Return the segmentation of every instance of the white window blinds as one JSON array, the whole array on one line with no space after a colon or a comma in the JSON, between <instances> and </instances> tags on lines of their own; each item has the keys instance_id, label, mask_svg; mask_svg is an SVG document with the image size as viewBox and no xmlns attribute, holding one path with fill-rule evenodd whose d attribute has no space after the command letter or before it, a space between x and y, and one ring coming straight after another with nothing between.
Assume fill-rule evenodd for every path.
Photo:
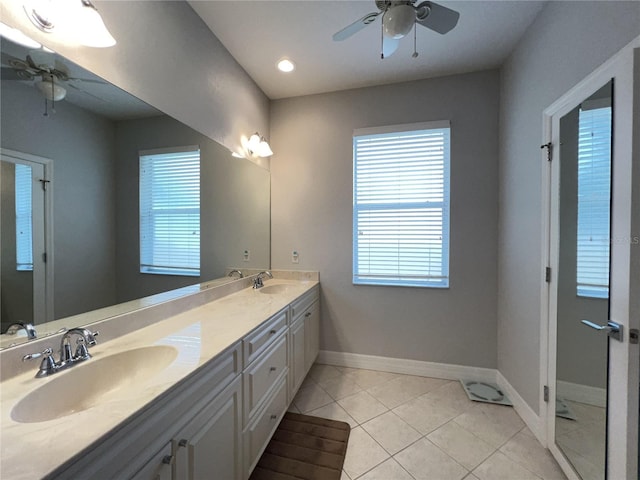
<instances>
[{"instance_id":1,"label":"white window blinds","mask_svg":"<svg viewBox=\"0 0 640 480\"><path fill-rule=\"evenodd\" d=\"M577 294L581 296L608 298L609 274L610 224L611 166L611 107L586 109L581 109L579 115L578 166L578 221L577 244Z\"/></svg>"},{"instance_id":2,"label":"white window blinds","mask_svg":"<svg viewBox=\"0 0 640 480\"><path fill-rule=\"evenodd\" d=\"M32 167L22 164L15 164L15 199L16 221L16 270L21 271L33 271L32 222Z\"/></svg>"},{"instance_id":3,"label":"white window blinds","mask_svg":"<svg viewBox=\"0 0 640 480\"><path fill-rule=\"evenodd\" d=\"M200 155L198 147L187 147L173 151L140 152L140 272L145 273L198 276L200 272Z\"/></svg>"},{"instance_id":4,"label":"white window blinds","mask_svg":"<svg viewBox=\"0 0 640 480\"><path fill-rule=\"evenodd\" d=\"M392 132L386 131L354 135L353 272L353 284L360 284L429 287L448 287L449 243L449 204L450 128L440 121L433 129L424 125L414 126L423 128Z\"/></svg>"}]
</instances>

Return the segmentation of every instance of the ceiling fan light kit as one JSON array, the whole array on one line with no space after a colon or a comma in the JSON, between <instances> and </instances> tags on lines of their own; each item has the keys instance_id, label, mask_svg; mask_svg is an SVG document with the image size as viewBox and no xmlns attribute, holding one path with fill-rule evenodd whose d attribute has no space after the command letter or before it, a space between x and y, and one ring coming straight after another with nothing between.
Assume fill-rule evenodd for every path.
<instances>
[{"instance_id":1,"label":"ceiling fan light kit","mask_svg":"<svg viewBox=\"0 0 640 480\"><path fill-rule=\"evenodd\" d=\"M416 0L379 0L374 2L379 11L370 13L334 34L332 38L336 41L343 41L350 37L375 21L382 14L382 51L381 58L389 57L398 47L399 40L407 35L416 24L421 25L440 34L444 34L456 27L460 14L456 11L430 1L425 1L415 6ZM413 59L418 56L415 46L415 30L414 32L414 46Z\"/></svg>"},{"instance_id":2,"label":"ceiling fan light kit","mask_svg":"<svg viewBox=\"0 0 640 480\"><path fill-rule=\"evenodd\" d=\"M90 0L30 0L23 5L25 12L30 20L40 31L51 34L55 34L61 40L97 48L110 47L116 44L116 41L107 28L100 14Z\"/></svg>"},{"instance_id":3,"label":"ceiling fan light kit","mask_svg":"<svg viewBox=\"0 0 640 480\"><path fill-rule=\"evenodd\" d=\"M413 6L405 4L406 5L401 5L391 6L388 10L384 12L382 21L384 34L386 36L394 39L398 39L402 38L408 34L414 26L416 19L416 13Z\"/></svg>"},{"instance_id":4,"label":"ceiling fan light kit","mask_svg":"<svg viewBox=\"0 0 640 480\"><path fill-rule=\"evenodd\" d=\"M67 91L64 87L56 83L56 81L52 78L48 78L42 80L35 83L35 86L41 93L45 98L45 99L53 102L57 102L62 100L66 97Z\"/></svg>"}]
</instances>

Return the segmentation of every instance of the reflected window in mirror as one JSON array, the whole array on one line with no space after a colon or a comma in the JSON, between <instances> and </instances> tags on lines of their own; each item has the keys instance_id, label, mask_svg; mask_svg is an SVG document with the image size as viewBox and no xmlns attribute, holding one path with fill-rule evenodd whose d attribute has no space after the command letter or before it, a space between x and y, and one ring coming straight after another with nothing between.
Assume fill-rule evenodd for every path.
<instances>
[{"instance_id":1,"label":"reflected window in mirror","mask_svg":"<svg viewBox=\"0 0 640 480\"><path fill-rule=\"evenodd\" d=\"M579 113L578 165L578 212L577 253L577 295L586 297L608 298L609 270L611 170L611 134L612 112L610 99L595 99L582 103Z\"/></svg>"},{"instance_id":2,"label":"reflected window in mirror","mask_svg":"<svg viewBox=\"0 0 640 480\"><path fill-rule=\"evenodd\" d=\"M16 221L16 271L33 271L32 221L32 170L30 166L22 164L15 164L15 199Z\"/></svg>"},{"instance_id":3,"label":"reflected window in mirror","mask_svg":"<svg viewBox=\"0 0 640 480\"><path fill-rule=\"evenodd\" d=\"M200 272L200 151L198 147L183 147L179 148L140 152L140 272L153 274L199 276Z\"/></svg>"}]
</instances>

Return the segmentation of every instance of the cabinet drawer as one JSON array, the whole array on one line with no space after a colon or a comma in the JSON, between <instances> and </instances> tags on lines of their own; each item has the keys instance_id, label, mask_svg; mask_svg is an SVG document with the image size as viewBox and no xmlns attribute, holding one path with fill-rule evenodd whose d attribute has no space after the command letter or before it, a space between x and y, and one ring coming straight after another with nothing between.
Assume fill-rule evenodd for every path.
<instances>
[{"instance_id":1,"label":"cabinet drawer","mask_svg":"<svg viewBox=\"0 0 640 480\"><path fill-rule=\"evenodd\" d=\"M208 394L213 395L224 389L233 379L241 373L241 352L240 343L238 343L226 351L220 354L219 358L211 362L207 365L207 369L211 372L208 381L209 389Z\"/></svg>"},{"instance_id":2,"label":"cabinet drawer","mask_svg":"<svg viewBox=\"0 0 640 480\"><path fill-rule=\"evenodd\" d=\"M264 351L269 347L287 327L288 308L285 308L248 335L243 340L244 364L245 368L252 362Z\"/></svg>"},{"instance_id":3,"label":"cabinet drawer","mask_svg":"<svg viewBox=\"0 0 640 480\"><path fill-rule=\"evenodd\" d=\"M287 404L286 377L279 381L275 393L264 409L245 431L244 437L246 458L245 463L249 468L246 477L247 478L262 454L286 410Z\"/></svg>"},{"instance_id":4,"label":"cabinet drawer","mask_svg":"<svg viewBox=\"0 0 640 480\"><path fill-rule=\"evenodd\" d=\"M291 305L291 323L294 323L300 315L304 313L307 308L319 298L319 290L318 285L311 290L295 301Z\"/></svg>"},{"instance_id":5,"label":"cabinet drawer","mask_svg":"<svg viewBox=\"0 0 640 480\"><path fill-rule=\"evenodd\" d=\"M286 374L287 366L287 345L288 333L278 337L274 344L262 355L243 373L244 387L244 401L245 425L249 422L249 418L255 413L257 407L280 377Z\"/></svg>"}]
</instances>

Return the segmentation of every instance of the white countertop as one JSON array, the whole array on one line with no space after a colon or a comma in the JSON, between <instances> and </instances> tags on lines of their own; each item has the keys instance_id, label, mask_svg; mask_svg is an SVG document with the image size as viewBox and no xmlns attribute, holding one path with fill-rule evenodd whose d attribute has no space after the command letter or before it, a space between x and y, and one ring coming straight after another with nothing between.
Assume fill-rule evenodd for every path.
<instances>
[{"instance_id":1,"label":"white countertop","mask_svg":"<svg viewBox=\"0 0 640 480\"><path fill-rule=\"evenodd\" d=\"M318 284L318 281L302 281L276 279L267 281L265 285L286 284L291 286L285 292L270 294L248 288L115 339L91 348L92 359L51 376L43 378L34 378L40 360L33 360L33 371L8 379L0 384L1 417L0 446L1 451L0 478L15 480L33 480L45 476L107 433L200 367L237 342L273 315ZM119 352L152 345L169 345L177 348L178 356L168 367L138 383L107 393L95 406L54 420L31 423L19 423L12 418L11 411L22 398L43 385L99 359ZM42 398L43 406L51 399Z\"/></svg>"}]
</instances>

